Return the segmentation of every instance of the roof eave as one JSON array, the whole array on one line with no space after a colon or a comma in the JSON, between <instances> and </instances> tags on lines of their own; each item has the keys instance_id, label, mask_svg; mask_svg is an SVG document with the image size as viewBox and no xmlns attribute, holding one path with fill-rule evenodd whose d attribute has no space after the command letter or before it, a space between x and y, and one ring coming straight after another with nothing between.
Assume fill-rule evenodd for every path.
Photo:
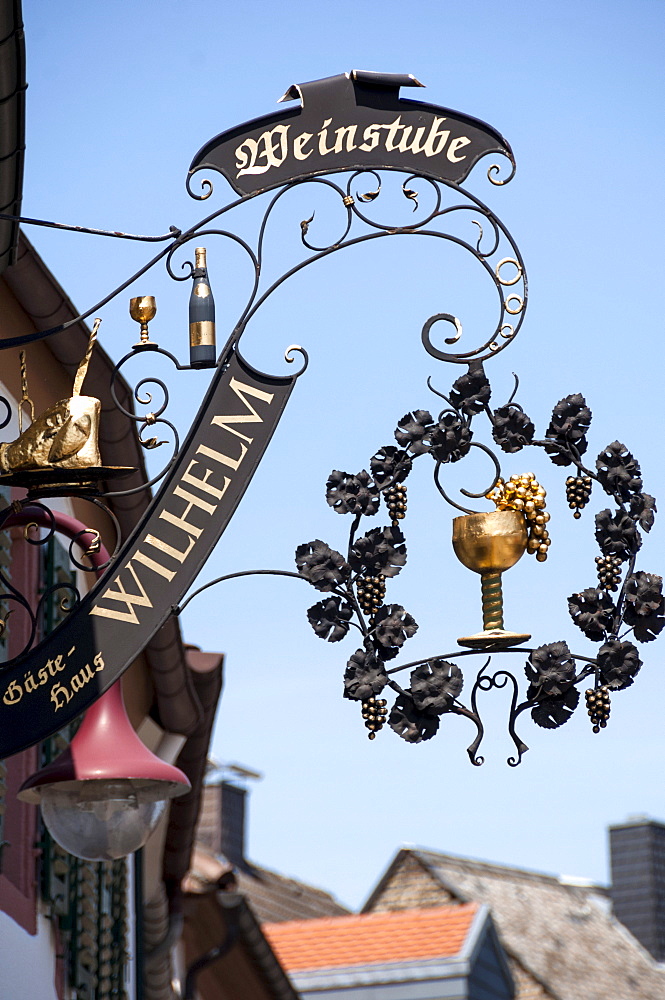
<instances>
[{"instance_id":1,"label":"roof eave","mask_svg":"<svg viewBox=\"0 0 665 1000\"><path fill-rule=\"evenodd\" d=\"M434 982L456 980L462 982L468 978L471 966L468 959L458 956L428 960L403 960L390 963L375 963L359 966L344 966L295 972L290 972L297 989L303 992L349 989L356 987L375 988L392 984L420 982Z\"/></svg>"},{"instance_id":2,"label":"roof eave","mask_svg":"<svg viewBox=\"0 0 665 1000\"><path fill-rule=\"evenodd\" d=\"M27 87L25 67L25 48L21 4L20 0L0 0L0 67L4 70L0 74L0 159L0 212L17 216L21 210L25 144L25 91ZM0 275L16 260L19 230L18 223L10 220L0 220Z\"/></svg>"}]
</instances>

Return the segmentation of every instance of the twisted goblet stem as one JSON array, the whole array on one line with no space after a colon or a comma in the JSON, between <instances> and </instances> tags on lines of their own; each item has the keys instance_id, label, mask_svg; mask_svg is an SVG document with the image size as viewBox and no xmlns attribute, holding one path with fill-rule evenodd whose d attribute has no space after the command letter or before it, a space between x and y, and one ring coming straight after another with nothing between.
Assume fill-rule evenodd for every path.
<instances>
[{"instance_id":1,"label":"twisted goblet stem","mask_svg":"<svg viewBox=\"0 0 665 1000\"><path fill-rule=\"evenodd\" d=\"M501 573L496 571L481 573L482 610L483 616L483 627L485 631L500 629L504 628L503 613L503 601Z\"/></svg>"}]
</instances>

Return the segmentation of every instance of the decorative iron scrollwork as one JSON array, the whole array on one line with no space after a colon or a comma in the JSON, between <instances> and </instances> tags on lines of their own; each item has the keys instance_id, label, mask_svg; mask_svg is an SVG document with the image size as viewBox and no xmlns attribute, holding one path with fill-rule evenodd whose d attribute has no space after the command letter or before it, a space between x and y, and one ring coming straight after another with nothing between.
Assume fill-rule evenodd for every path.
<instances>
[{"instance_id":1,"label":"decorative iron scrollwork","mask_svg":"<svg viewBox=\"0 0 665 1000\"><path fill-rule=\"evenodd\" d=\"M644 492L639 463L621 442L614 441L599 453L593 470L582 464L592 415L582 395L572 394L556 403L544 438L536 440L534 425L515 400L518 384L507 403L491 410L491 388L481 363L469 362L468 372L456 380L447 395L429 387L449 405L435 419L428 410L415 409L400 419L395 430L396 443L377 450L367 470L352 475L335 469L328 477L326 499L337 513L353 515L348 548L345 555L318 539L296 549L296 566L301 577L329 597L308 609L307 617L316 635L332 643L344 639L354 624L362 636L362 646L347 660L344 697L363 702L363 717L372 737L386 724L405 740L412 743L433 738L445 713L462 714L476 725L477 736L467 750L473 765L484 763L478 752L484 733L476 694L509 686L513 689L507 727L518 753L507 762L516 767L528 748L514 728L520 715L528 709L535 724L553 730L568 721L580 701L578 687L589 678L593 680L584 697L594 733L608 725L610 695L631 686L642 664L637 646L624 638L631 632L639 644L653 640L665 628L665 604L661 577L634 568L644 532L651 530L656 502ZM478 444L494 461L496 476L484 494L461 490L466 497L486 497L524 523L524 547L544 561L550 543L543 491L531 473L503 482L498 456L488 447L473 440L473 419L484 413L495 444L510 455L528 446L543 448L556 466L573 466L579 475L567 477L567 499L576 519L590 498L592 482L598 485L615 505L596 514L594 532L602 555L597 558L598 583L568 597L570 616L586 637L600 644L595 660L572 653L565 642L554 642L528 649L518 647L528 637L502 631L501 598L495 574L483 589L483 613L486 631L459 643L478 646L492 653L529 653L524 669L529 688L521 703L516 675L503 669L488 674L489 659L475 676L468 707L459 700L464 680L462 670L449 661L469 653L457 651L386 669L418 627L413 617L400 605L386 603L387 584L406 564L406 543L400 524L406 513L406 485L414 460L427 453L435 460L434 479L443 497L457 509L472 513L449 498L438 480L444 466L461 461ZM392 524L357 537L362 516L376 514L384 502ZM376 699L388 686L398 693L388 717L367 710L368 699ZM410 686L397 685L394 674L410 668Z\"/></svg>"},{"instance_id":2,"label":"decorative iron scrollwork","mask_svg":"<svg viewBox=\"0 0 665 1000\"><path fill-rule=\"evenodd\" d=\"M326 501L338 513L352 517L345 553L317 538L296 548L296 572L263 570L234 572L202 586L171 612L178 615L192 598L216 583L244 575L271 573L307 581L321 597L307 611L308 622L319 639L337 643L357 633L358 647L349 657L344 675L344 697L361 703L361 715L372 739L386 724L409 743L433 738L446 714L468 718L477 732L467 751L474 766L484 763L479 751L485 733L477 696L500 688L512 692L507 729L516 751L507 762L516 767L528 748L515 729L522 714L528 711L534 723L549 730L561 727L578 707L580 685L590 683L584 699L595 732L607 726L611 696L632 684L642 665L638 649L626 636L641 644L654 640L665 625L665 604L660 576L635 568L643 534L654 524L655 500L644 492L639 463L618 440L601 451L591 469L584 462L592 413L580 393L566 396L555 405L545 434L537 439L535 425L516 400L519 380L507 401L496 407L483 363L504 350L520 332L528 301L527 270L514 240L496 214L459 184L482 155L500 153L510 160L510 172L503 178L496 163L486 173L497 187L511 181L516 168L509 145L489 127L479 129L485 139L465 168L459 155L480 123L460 119L469 133L455 138L446 173L419 159L420 173L385 165L385 159L358 170L353 142L325 148L325 155L341 153L346 169L325 164L294 177L293 171L258 180L266 170L281 167L287 152L286 125L275 126L285 143L279 164L267 144L271 131L247 137L237 149L246 165L232 176L216 154L236 133L224 133L200 152L187 179L187 192L198 202L213 196L212 180L200 179L200 194L192 189L194 171L217 164L240 196L184 231L172 226L167 236L138 237L117 233L100 234L169 244L101 301L62 327L4 340L2 347L20 346L59 331L96 312L162 260L171 279L185 282L195 271L189 259L176 268L173 261L193 241L212 235L241 248L250 274L250 292L218 358L218 367L226 369L257 310L291 277L333 253L377 240L405 237L444 241L470 258L495 297L496 314L478 338L468 317L442 310L419 320L423 345L432 358L467 367L446 394L427 385L446 405L437 415L415 408L398 420L393 443L379 448L359 473L332 470L326 485ZM388 583L406 566L407 550L402 525L407 509L407 481L417 457L432 457L434 481L442 497L462 514L463 527L477 550L471 558L461 542L455 549L464 563L482 576L483 631L458 641L471 647L391 667L419 626L406 608L387 600ZM554 465L569 469L565 496L576 520L597 489L611 500L595 517L597 582L567 598L572 622L599 647L594 659L572 653L563 641L525 648L529 635L504 630L501 575L525 551L545 562L550 541L544 490L530 474L503 478L499 452L512 456L528 447L542 448ZM117 364L110 385L115 405L136 427L140 444L149 451L163 446L162 428L173 434L173 454L160 473L139 487L87 497L95 503L141 491L160 481L172 469L179 447L178 430L165 416L170 391L160 378L142 377L134 387L134 400L144 412L136 414L122 404L115 389L121 368L139 353L156 352L169 358L179 372L189 367L148 339L146 327L140 343ZM297 188L312 194L312 204L293 225L304 251L276 277L264 265L267 231L284 199ZM481 450L491 463L484 489L459 491L467 501L492 500L497 510L486 515L452 499L443 482L447 470L474 450ZM221 226L220 220L251 199L271 193L252 242ZM40 544L54 529L49 508L32 500L0 513L0 528L32 513L43 535L26 541ZM352 87L368 85L362 74L306 84L286 96L303 98L305 112L314 114L320 86ZM39 615L0 570L0 608L12 601L31 615L33 644ZM83 570L100 539L91 531L71 540L73 565ZM392 130L388 151L402 148L392 140L402 128L406 153L427 157L400 119L368 127ZM316 199L331 198L338 214L333 241L318 237L321 218ZM523 655L527 690L521 701L516 674L493 665L498 654ZM413 101L402 107L396 95L403 78L370 79L403 114L412 114ZM458 660L481 653L487 658L467 688L468 704L461 701L466 679ZM396 179L402 223L378 221ZM386 507L388 524L361 532L362 519ZM434 118L427 142L448 142L449 131L437 132L441 118ZM298 352L307 368L307 351L293 344L284 355L289 364ZM493 446L478 439L478 422L485 418ZM34 481L33 497L47 495L49 483ZM389 710L381 695L389 689L397 696ZM148 387L161 389L164 398L157 406ZM81 492L72 474L64 487ZM399 683L396 675L408 669L410 682ZM69 427L82 438L85 423ZM73 556L74 543L83 548L83 557ZM255 163L265 146L266 164ZM1 611L0 629L12 610ZM302 132L298 140L309 141L314 133ZM326 175L345 174L340 184ZM333 141L322 126L322 142ZM67 605L80 599L72 590Z\"/></svg>"}]
</instances>

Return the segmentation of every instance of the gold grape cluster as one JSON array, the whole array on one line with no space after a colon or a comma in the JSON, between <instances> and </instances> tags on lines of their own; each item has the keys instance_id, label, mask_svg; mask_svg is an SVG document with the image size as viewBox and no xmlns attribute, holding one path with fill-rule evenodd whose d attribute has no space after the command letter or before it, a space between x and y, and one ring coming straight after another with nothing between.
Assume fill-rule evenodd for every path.
<instances>
[{"instance_id":1,"label":"gold grape cluster","mask_svg":"<svg viewBox=\"0 0 665 1000\"><path fill-rule=\"evenodd\" d=\"M590 689L586 691L585 696L588 714L591 722L594 733L598 733L601 728L606 728L610 713L610 693L606 684L595 689Z\"/></svg>"},{"instance_id":2,"label":"gold grape cluster","mask_svg":"<svg viewBox=\"0 0 665 1000\"><path fill-rule=\"evenodd\" d=\"M386 593L385 576L381 574L374 577L369 576L359 579L357 583L357 593L359 602L362 609L366 614L374 615L382 605Z\"/></svg>"},{"instance_id":3,"label":"gold grape cluster","mask_svg":"<svg viewBox=\"0 0 665 1000\"><path fill-rule=\"evenodd\" d=\"M494 489L486 496L495 503L498 510L517 510L523 513L527 521L528 533L527 551L536 555L536 559L541 562L547 560L547 553L551 542L546 525L550 518L550 514L545 509L546 490L537 481L533 472L520 475L513 475L508 482L498 479Z\"/></svg>"},{"instance_id":4,"label":"gold grape cluster","mask_svg":"<svg viewBox=\"0 0 665 1000\"><path fill-rule=\"evenodd\" d=\"M365 721L365 726L369 731L368 736L370 740L374 740L377 732L381 730L386 720L387 712L387 701L383 699L376 699L373 695L370 698L362 701L362 717Z\"/></svg>"}]
</instances>

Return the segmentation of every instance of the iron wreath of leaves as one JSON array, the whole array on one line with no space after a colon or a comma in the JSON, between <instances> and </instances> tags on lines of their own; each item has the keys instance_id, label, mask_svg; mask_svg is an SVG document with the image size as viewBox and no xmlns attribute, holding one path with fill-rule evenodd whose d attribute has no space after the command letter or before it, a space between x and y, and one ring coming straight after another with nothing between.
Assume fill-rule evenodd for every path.
<instances>
[{"instance_id":1,"label":"iron wreath of leaves","mask_svg":"<svg viewBox=\"0 0 665 1000\"><path fill-rule=\"evenodd\" d=\"M353 516L346 557L318 539L297 548L297 571L318 590L333 595L309 608L307 618L318 637L333 643L345 638L353 626L360 633L361 645L348 660L344 676L344 698L362 702L363 716L371 740L385 723L407 742L416 743L433 738L444 714L462 714L475 722L479 735L468 751L474 764L483 763L475 754L483 732L475 700L476 690L502 686L511 677L515 691L508 728L519 751L518 763L526 747L513 732L516 718L528 709L535 724L548 729L560 728L572 715L580 700L578 686L589 677L585 700L594 733L607 726L611 693L631 686L642 665L638 648L624 637L630 632L638 643L653 641L665 626L665 603L661 577L635 568L643 532L650 532L656 511L655 499L644 492L639 463L623 444L615 440L599 453L593 470L583 464L592 414L581 393L565 396L554 407L543 440L536 439L535 425L514 398L519 383L508 402L492 410L490 385L481 362L472 362L443 398L448 406L435 417L426 409L414 409L399 419L394 435L397 444L378 448L366 469L354 474L333 469L326 484L326 500L334 511ZM595 482L613 504L595 516L595 537L601 553L596 559L597 582L568 597L571 619L588 639L599 644L595 659L573 655L564 641L550 642L530 651L524 670L529 685L524 700L517 703L517 679L503 670L489 678L481 669L474 682L470 708L458 701L465 681L460 667L439 657L419 661L411 672L409 686L399 685L394 675L401 667L387 668L419 626L402 605L385 603L387 581L398 575L406 563L407 551L401 524L407 509L406 481L415 459L428 453L438 465L459 462L474 444L472 420L482 413L488 418L494 443L511 456L529 445L543 448L555 465L573 469L565 484L568 503L576 519L588 502ZM357 535L362 518L378 514L383 500L391 523ZM541 527L539 536L529 548L541 560L547 557L547 532ZM380 695L388 688L398 695L389 711ZM487 495L495 499L505 485L497 476Z\"/></svg>"}]
</instances>

